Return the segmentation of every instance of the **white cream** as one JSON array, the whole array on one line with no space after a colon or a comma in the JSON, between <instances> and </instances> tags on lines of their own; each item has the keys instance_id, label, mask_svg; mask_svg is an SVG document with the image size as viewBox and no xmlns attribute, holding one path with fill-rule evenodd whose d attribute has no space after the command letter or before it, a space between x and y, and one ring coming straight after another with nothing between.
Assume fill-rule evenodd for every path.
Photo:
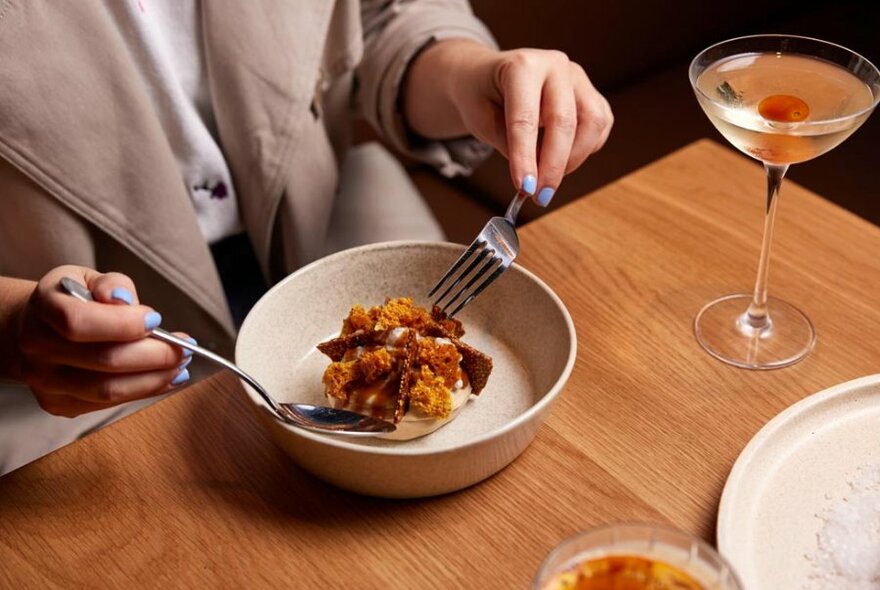
<instances>
[{"instance_id":1,"label":"white cream","mask_svg":"<svg viewBox=\"0 0 880 590\"><path fill-rule=\"evenodd\" d=\"M471 392L471 385L463 387L452 389L452 411L448 417L440 419L424 415L420 415L412 409L406 413L398 424L394 432L377 436L381 438L395 440L409 440L426 435L436 430L454 419L465 406Z\"/></svg>"},{"instance_id":2,"label":"white cream","mask_svg":"<svg viewBox=\"0 0 880 590\"><path fill-rule=\"evenodd\" d=\"M408 329L404 327L396 327L389 332L386 338L386 346L390 348L399 347L405 343L404 337L408 334Z\"/></svg>"}]
</instances>

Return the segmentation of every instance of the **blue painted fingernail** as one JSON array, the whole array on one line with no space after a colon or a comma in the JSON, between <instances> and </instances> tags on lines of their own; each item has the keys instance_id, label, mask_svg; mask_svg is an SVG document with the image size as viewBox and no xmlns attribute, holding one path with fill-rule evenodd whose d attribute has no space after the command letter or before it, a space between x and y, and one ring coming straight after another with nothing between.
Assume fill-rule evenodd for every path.
<instances>
[{"instance_id":1,"label":"blue painted fingernail","mask_svg":"<svg viewBox=\"0 0 880 590\"><path fill-rule=\"evenodd\" d=\"M180 364L178 368L181 370L185 369L192 361L194 359L191 357L189 357Z\"/></svg>"},{"instance_id":2,"label":"blue painted fingernail","mask_svg":"<svg viewBox=\"0 0 880 590\"><path fill-rule=\"evenodd\" d=\"M184 358L187 358L192 356L193 355L193 351L189 349L183 348L183 354ZM186 340L190 343L194 345L197 345L197 341L195 339L191 337L187 337Z\"/></svg>"},{"instance_id":3,"label":"blue painted fingernail","mask_svg":"<svg viewBox=\"0 0 880 590\"><path fill-rule=\"evenodd\" d=\"M549 204L551 200L554 195L554 189L550 187L544 187L540 192L537 197L537 201L540 206L545 207Z\"/></svg>"},{"instance_id":4,"label":"blue painted fingernail","mask_svg":"<svg viewBox=\"0 0 880 590\"><path fill-rule=\"evenodd\" d=\"M145 330L153 330L161 324L162 318L160 313L153 311L149 311L145 316L144 320L144 324Z\"/></svg>"},{"instance_id":5,"label":"blue painted fingernail","mask_svg":"<svg viewBox=\"0 0 880 590\"><path fill-rule=\"evenodd\" d=\"M123 302L129 305L133 305L133 296L131 292L124 288L117 287L112 289L111 294L111 298L114 300Z\"/></svg>"},{"instance_id":6,"label":"blue painted fingernail","mask_svg":"<svg viewBox=\"0 0 880 590\"><path fill-rule=\"evenodd\" d=\"M534 195L537 187L537 178L533 175L529 174L524 176L522 181L521 190L530 195Z\"/></svg>"},{"instance_id":7,"label":"blue painted fingernail","mask_svg":"<svg viewBox=\"0 0 880 590\"><path fill-rule=\"evenodd\" d=\"M177 386L189 380L190 376L189 371L184 368L177 375L171 382L171 385Z\"/></svg>"}]
</instances>

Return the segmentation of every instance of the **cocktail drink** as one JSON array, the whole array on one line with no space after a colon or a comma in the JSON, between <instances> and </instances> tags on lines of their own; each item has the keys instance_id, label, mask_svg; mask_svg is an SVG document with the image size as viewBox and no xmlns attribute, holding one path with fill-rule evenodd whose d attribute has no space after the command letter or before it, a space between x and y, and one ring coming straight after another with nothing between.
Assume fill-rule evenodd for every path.
<instances>
[{"instance_id":1,"label":"cocktail drink","mask_svg":"<svg viewBox=\"0 0 880 590\"><path fill-rule=\"evenodd\" d=\"M742 590L738 579L727 563L707 544L682 532L650 525L624 524L599 528L581 533L564 541L545 559L533 583L534 590Z\"/></svg>"},{"instance_id":2,"label":"cocktail drink","mask_svg":"<svg viewBox=\"0 0 880 590\"><path fill-rule=\"evenodd\" d=\"M712 46L700 53L691 63L689 77L700 105L714 125L732 145L764 164L768 181L764 233L754 292L725 296L704 306L695 319L694 330L699 343L716 358L734 365L754 369L771 369L790 365L804 358L815 344L815 331L809 319L795 307L777 298L768 297L769 262L773 228L780 186L789 165L810 160L837 146L863 123L880 100L880 73L874 65L859 55L838 45L810 38L780 35L758 35L729 40Z\"/></svg>"}]
</instances>

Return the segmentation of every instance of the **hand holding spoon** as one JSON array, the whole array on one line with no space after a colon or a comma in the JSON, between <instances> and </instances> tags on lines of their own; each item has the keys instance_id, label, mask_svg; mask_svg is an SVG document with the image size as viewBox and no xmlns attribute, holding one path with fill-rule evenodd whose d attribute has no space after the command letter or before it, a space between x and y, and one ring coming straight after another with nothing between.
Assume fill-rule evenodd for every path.
<instances>
[{"instance_id":1,"label":"hand holding spoon","mask_svg":"<svg viewBox=\"0 0 880 590\"><path fill-rule=\"evenodd\" d=\"M149 336L189 350L235 373L255 390L267 403L277 418L289 424L321 433L354 436L373 436L377 434L393 432L397 427L392 423L376 418L329 407L298 403L281 403L272 398L258 382L235 364L211 351L191 343L164 330L157 328L150 331ZM86 287L72 279L66 277L61 279L61 286L64 291L82 301L93 301L92 295Z\"/></svg>"}]
</instances>

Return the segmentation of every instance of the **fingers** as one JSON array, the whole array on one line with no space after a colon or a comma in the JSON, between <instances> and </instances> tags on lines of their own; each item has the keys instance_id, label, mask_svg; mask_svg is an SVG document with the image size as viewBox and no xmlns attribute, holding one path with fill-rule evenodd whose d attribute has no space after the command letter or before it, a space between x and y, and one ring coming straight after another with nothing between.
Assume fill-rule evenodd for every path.
<instances>
[{"instance_id":1,"label":"fingers","mask_svg":"<svg viewBox=\"0 0 880 590\"><path fill-rule=\"evenodd\" d=\"M126 275L120 273L110 272L112 273L100 274L92 278L87 285L96 301L107 303L112 303L134 305L139 304L136 288L132 280Z\"/></svg>"},{"instance_id":2,"label":"fingers","mask_svg":"<svg viewBox=\"0 0 880 590\"><path fill-rule=\"evenodd\" d=\"M64 266L52 270L40 280L22 315L17 342L23 358L23 378L45 410L56 415L73 416L164 393L190 379L187 366L192 359L190 352L145 336L161 322L161 316L149 307L140 305L136 289L130 278L118 273L101 274L86 267ZM95 301L81 301L63 291L59 283L63 277L69 277L88 287ZM178 337L196 341L179 332Z\"/></svg>"},{"instance_id":3,"label":"fingers","mask_svg":"<svg viewBox=\"0 0 880 590\"><path fill-rule=\"evenodd\" d=\"M597 91L582 68L577 63L571 63L571 81L576 104L578 125L565 173L567 174L578 168L586 159L590 155L599 150L605 143L610 133L613 123L613 114L607 100Z\"/></svg>"},{"instance_id":4,"label":"fingers","mask_svg":"<svg viewBox=\"0 0 880 590\"><path fill-rule=\"evenodd\" d=\"M504 143L510 164L511 177L515 187L533 196L539 205L547 206L565 175L580 166L588 156L598 150L607 140L613 120L608 102L593 86L582 68L568 59L563 52L526 49L503 53L499 61L496 84L501 95L504 109L506 139L493 144ZM539 147L539 128L544 128Z\"/></svg>"},{"instance_id":5,"label":"fingers","mask_svg":"<svg viewBox=\"0 0 880 590\"><path fill-rule=\"evenodd\" d=\"M120 343L78 343L63 339L47 326L33 326L26 338L22 339L20 346L26 357L51 365L61 365L108 373L129 373L176 368L193 354L189 351L149 337L130 342ZM187 334L177 333L180 338L188 339Z\"/></svg>"},{"instance_id":6,"label":"fingers","mask_svg":"<svg viewBox=\"0 0 880 590\"><path fill-rule=\"evenodd\" d=\"M536 196L537 203L542 206L548 206L566 171L578 125L575 99L567 65L564 70L551 72L544 86L541 104L541 116L544 133L540 148L538 182L540 189Z\"/></svg>"},{"instance_id":7,"label":"fingers","mask_svg":"<svg viewBox=\"0 0 880 590\"><path fill-rule=\"evenodd\" d=\"M85 401L61 395L52 395L41 393L35 391L34 394L41 408L48 413L57 416L72 418L90 412L106 409L119 404L103 404Z\"/></svg>"},{"instance_id":8,"label":"fingers","mask_svg":"<svg viewBox=\"0 0 880 590\"><path fill-rule=\"evenodd\" d=\"M186 368L119 375L112 375L68 367L59 367L53 368L41 367L27 372L26 380L43 409L51 414L72 417L88 412L107 408L124 403L163 394L186 382L190 377Z\"/></svg>"},{"instance_id":9,"label":"fingers","mask_svg":"<svg viewBox=\"0 0 880 590\"><path fill-rule=\"evenodd\" d=\"M507 146L512 180L516 188L534 196L537 186L537 174L538 170L536 153L540 116L541 94L541 84L536 84L536 69L544 69L536 61L533 55L527 52L517 52L507 61L503 62L499 70L499 85L503 96Z\"/></svg>"},{"instance_id":10,"label":"fingers","mask_svg":"<svg viewBox=\"0 0 880 590\"><path fill-rule=\"evenodd\" d=\"M94 285L100 289L100 297L107 302L128 303L122 300L130 295L133 303L137 294L130 279L116 273L105 275L78 267L58 267L41 279L32 297L35 313L62 337L73 342L125 342L142 338L161 323L161 315L149 307L141 305L127 305L99 304L81 301L62 291L59 285L62 276L69 276L88 285Z\"/></svg>"}]
</instances>

